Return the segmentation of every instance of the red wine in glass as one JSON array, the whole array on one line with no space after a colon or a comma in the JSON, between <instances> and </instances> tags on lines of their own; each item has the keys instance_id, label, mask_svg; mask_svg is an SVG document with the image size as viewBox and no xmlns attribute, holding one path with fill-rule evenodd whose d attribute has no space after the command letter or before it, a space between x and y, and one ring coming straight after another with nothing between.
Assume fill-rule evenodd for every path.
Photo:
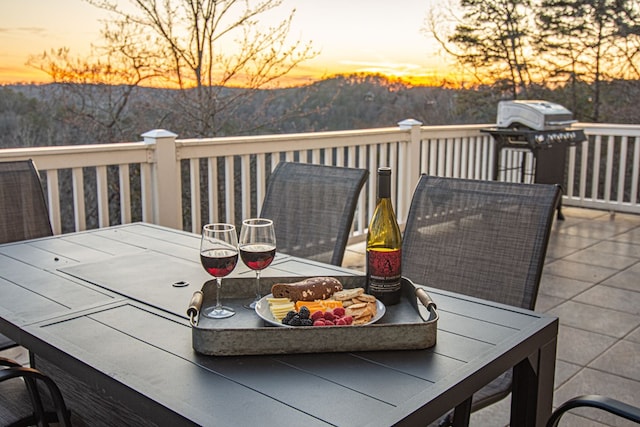
<instances>
[{"instance_id":1,"label":"red wine in glass","mask_svg":"<svg viewBox=\"0 0 640 427\"><path fill-rule=\"evenodd\" d=\"M244 263L252 270L262 270L271 264L275 256L276 249L274 245L256 244L248 244L240 247L240 255Z\"/></svg>"},{"instance_id":2,"label":"red wine in glass","mask_svg":"<svg viewBox=\"0 0 640 427\"><path fill-rule=\"evenodd\" d=\"M238 257L238 253L227 250L206 250L200 254L200 260L205 270L211 275L215 277L225 277L233 271L237 263Z\"/></svg>"},{"instance_id":3,"label":"red wine in glass","mask_svg":"<svg viewBox=\"0 0 640 427\"><path fill-rule=\"evenodd\" d=\"M260 272L271 264L275 256L276 248L276 239L273 221L265 218L252 218L243 221L242 228L240 233L239 244L240 255L243 261L248 267L256 272L256 295L253 301L244 305L244 307L254 309L256 305L261 299L260 278Z\"/></svg>"},{"instance_id":4,"label":"red wine in glass","mask_svg":"<svg viewBox=\"0 0 640 427\"><path fill-rule=\"evenodd\" d=\"M232 316L235 314L234 308L223 306L220 301L220 291L222 282L222 278L230 274L236 266L238 259L238 246L236 230L235 226L231 224L219 223L208 224L203 227L200 246L200 258L202 266L207 272L216 279L216 303L214 307L207 307L202 312L204 316L216 319L220 319Z\"/></svg>"}]
</instances>

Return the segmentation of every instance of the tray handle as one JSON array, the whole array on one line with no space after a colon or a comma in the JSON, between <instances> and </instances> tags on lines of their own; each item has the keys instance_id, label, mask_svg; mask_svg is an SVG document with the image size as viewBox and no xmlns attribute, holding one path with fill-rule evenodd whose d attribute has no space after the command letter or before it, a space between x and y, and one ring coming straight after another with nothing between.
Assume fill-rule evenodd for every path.
<instances>
[{"instance_id":1,"label":"tray handle","mask_svg":"<svg viewBox=\"0 0 640 427\"><path fill-rule=\"evenodd\" d=\"M437 307L435 303L428 294L425 290L419 287L416 287L416 291L415 292L418 299L423 305L425 307L430 311L434 311L438 308Z\"/></svg>"},{"instance_id":2,"label":"tray handle","mask_svg":"<svg viewBox=\"0 0 640 427\"><path fill-rule=\"evenodd\" d=\"M193 293L189 306L187 310L187 315L189 316L190 322L193 327L197 325L199 313L201 308L204 296L203 292L199 290Z\"/></svg>"}]
</instances>

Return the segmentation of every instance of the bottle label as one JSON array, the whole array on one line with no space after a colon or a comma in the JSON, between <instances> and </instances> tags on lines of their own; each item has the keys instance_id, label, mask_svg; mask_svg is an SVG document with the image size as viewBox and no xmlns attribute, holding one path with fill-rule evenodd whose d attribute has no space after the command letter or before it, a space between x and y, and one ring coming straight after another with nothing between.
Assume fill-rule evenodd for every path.
<instances>
[{"instance_id":1,"label":"bottle label","mask_svg":"<svg viewBox=\"0 0 640 427\"><path fill-rule=\"evenodd\" d=\"M370 293L375 294L394 292L400 290L401 286L401 250L381 250L370 249L367 253L367 273L369 281L368 285Z\"/></svg>"}]
</instances>

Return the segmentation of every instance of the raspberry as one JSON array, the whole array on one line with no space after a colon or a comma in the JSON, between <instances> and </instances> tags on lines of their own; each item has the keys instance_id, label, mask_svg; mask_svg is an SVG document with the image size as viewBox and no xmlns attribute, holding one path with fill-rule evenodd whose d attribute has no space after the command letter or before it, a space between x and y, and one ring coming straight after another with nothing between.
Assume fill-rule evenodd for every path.
<instances>
[{"instance_id":1,"label":"raspberry","mask_svg":"<svg viewBox=\"0 0 640 427\"><path fill-rule=\"evenodd\" d=\"M313 313L310 318L315 321L316 320L320 319L324 319L324 312L319 310Z\"/></svg>"},{"instance_id":2,"label":"raspberry","mask_svg":"<svg viewBox=\"0 0 640 427\"><path fill-rule=\"evenodd\" d=\"M343 317L345 314L345 309L342 307L337 307L333 309L333 314L337 317Z\"/></svg>"},{"instance_id":3,"label":"raspberry","mask_svg":"<svg viewBox=\"0 0 640 427\"><path fill-rule=\"evenodd\" d=\"M325 321L322 319L318 319L313 322L313 326L325 326Z\"/></svg>"},{"instance_id":4,"label":"raspberry","mask_svg":"<svg viewBox=\"0 0 640 427\"><path fill-rule=\"evenodd\" d=\"M336 325L341 326L346 326L347 324L344 318L338 318L335 322Z\"/></svg>"},{"instance_id":5,"label":"raspberry","mask_svg":"<svg viewBox=\"0 0 640 427\"><path fill-rule=\"evenodd\" d=\"M334 314L330 311L328 311L324 313L324 317L326 321L327 320L333 321L335 318Z\"/></svg>"},{"instance_id":6,"label":"raspberry","mask_svg":"<svg viewBox=\"0 0 640 427\"><path fill-rule=\"evenodd\" d=\"M345 316L341 319L344 320L346 323L346 325L351 325L353 322L353 317L348 315L346 316Z\"/></svg>"},{"instance_id":7,"label":"raspberry","mask_svg":"<svg viewBox=\"0 0 640 427\"><path fill-rule=\"evenodd\" d=\"M325 326L332 326L336 324L332 321L330 320L326 320L325 318Z\"/></svg>"}]
</instances>

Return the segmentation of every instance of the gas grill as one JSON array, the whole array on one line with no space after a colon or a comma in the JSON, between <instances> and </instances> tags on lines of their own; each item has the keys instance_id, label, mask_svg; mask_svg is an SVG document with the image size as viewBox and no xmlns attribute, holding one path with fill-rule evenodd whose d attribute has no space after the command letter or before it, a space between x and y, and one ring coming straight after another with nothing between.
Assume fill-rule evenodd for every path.
<instances>
[{"instance_id":1,"label":"gas grill","mask_svg":"<svg viewBox=\"0 0 640 427\"><path fill-rule=\"evenodd\" d=\"M532 174L534 183L559 184L564 190L566 158L567 148L585 140L584 130L569 128L575 121L571 112L561 105L541 100L517 100L515 101L501 101L498 106L496 127L480 130L493 136L496 146L494 161L494 180L499 180L500 172L510 170L503 158L504 150L516 151L521 150L529 152L533 155L534 166L532 172L526 171L526 156L522 157L521 163L517 167L520 172L519 176L520 182L527 182L527 177ZM557 213L558 219L564 219L559 204Z\"/></svg>"}]
</instances>

